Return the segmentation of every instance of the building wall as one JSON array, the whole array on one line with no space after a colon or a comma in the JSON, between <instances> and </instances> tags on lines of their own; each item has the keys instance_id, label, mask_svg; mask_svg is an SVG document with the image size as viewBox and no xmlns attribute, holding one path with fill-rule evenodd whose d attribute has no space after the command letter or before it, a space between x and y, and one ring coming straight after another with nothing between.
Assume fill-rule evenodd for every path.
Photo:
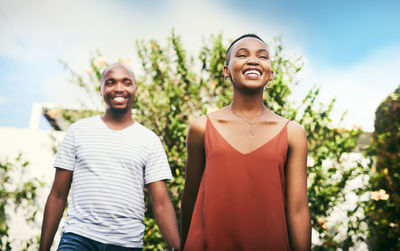
<instances>
[{"instance_id":1,"label":"building wall","mask_svg":"<svg viewBox=\"0 0 400 251\"><path fill-rule=\"evenodd\" d=\"M3 162L7 158L9 162L13 162L20 152L24 161L29 161L30 163L22 175L20 171L21 167L16 167L17 171L13 173L13 180L17 183L33 178L36 178L45 183L44 187L39 189L38 194L38 207L43 209L53 180L55 171L52 165L54 158L52 147L60 143L66 132L52 131L42 131L31 129L23 129L0 127L0 158ZM12 246L14 250L20 250L23 241L40 234L40 231L43 211L39 211L35 224L31 225L27 225L25 221L24 212L20 210L15 211L10 208L7 213L10 217L11 221L9 234L11 239L14 240ZM56 235L56 242L59 237Z\"/></svg>"}]
</instances>

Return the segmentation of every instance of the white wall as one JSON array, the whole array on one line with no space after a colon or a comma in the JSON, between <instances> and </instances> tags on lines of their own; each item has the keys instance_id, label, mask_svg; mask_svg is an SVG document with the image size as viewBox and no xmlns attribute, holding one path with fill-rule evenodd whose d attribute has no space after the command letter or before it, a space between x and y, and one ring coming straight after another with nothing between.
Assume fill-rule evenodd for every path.
<instances>
[{"instance_id":1,"label":"white wall","mask_svg":"<svg viewBox=\"0 0 400 251\"><path fill-rule=\"evenodd\" d=\"M54 155L51 149L54 144L58 144L64 136L64 132L41 131L30 129L23 129L0 127L0 158L3 162L6 158L11 162L22 152L23 160L31 162L22 177L17 171L13 177L16 182L33 178L37 178L46 183L46 185L38 191L38 206L43 209L53 180L55 171L52 165L54 159ZM33 236L40 234L41 223L42 219L42 212L38 213L37 222L32 226L28 226L25 222L23 212L19 211L7 210L11 220L9 235L11 239L15 240L13 243L13 250L20 250L21 241L28 239ZM58 244L58 235L54 243ZM54 139L50 138L52 134ZM59 229L61 229L61 223Z\"/></svg>"}]
</instances>

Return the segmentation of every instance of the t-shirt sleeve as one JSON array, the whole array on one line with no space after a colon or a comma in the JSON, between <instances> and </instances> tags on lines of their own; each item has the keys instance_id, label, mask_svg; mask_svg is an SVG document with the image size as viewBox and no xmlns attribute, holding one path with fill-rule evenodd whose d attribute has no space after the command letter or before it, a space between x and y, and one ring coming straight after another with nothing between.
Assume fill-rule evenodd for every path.
<instances>
[{"instance_id":1,"label":"t-shirt sleeve","mask_svg":"<svg viewBox=\"0 0 400 251\"><path fill-rule=\"evenodd\" d=\"M74 127L72 124L69 129L68 129L64 138L57 152L53 166L57 168L65 169L68 170L73 171L75 166L75 156L76 158L75 149Z\"/></svg>"},{"instance_id":2,"label":"t-shirt sleeve","mask_svg":"<svg viewBox=\"0 0 400 251\"><path fill-rule=\"evenodd\" d=\"M163 180L168 180L172 179L172 176L167 157L161 142L157 136L152 146L146 162L144 174L144 179L145 185L156 181Z\"/></svg>"}]
</instances>

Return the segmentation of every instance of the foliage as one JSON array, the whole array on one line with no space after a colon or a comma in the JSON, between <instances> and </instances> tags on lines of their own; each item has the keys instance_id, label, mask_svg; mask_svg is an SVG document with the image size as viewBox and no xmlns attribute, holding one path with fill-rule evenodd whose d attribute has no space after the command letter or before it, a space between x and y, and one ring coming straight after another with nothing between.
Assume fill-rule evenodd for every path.
<instances>
[{"instance_id":1,"label":"foliage","mask_svg":"<svg viewBox=\"0 0 400 251\"><path fill-rule=\"evenodd\" d=\"M10 162L7 160L1 160L0 163L0 250L11 250L12 246L11 244L16 241L9 235L9 224L10 218L8 213L12 210L16 212L22 209L27 223L33 223L38 210L38 209L35 205L37 194L37 189L44 185L36 179L31 179L24 182L21 181L23 176L24 170L29 167L29 162L22 159L22 155L20 153L14 162ZM32 245L38 244L34 237L30 239L25 241L24 246L24 251Z\"/></svg>"},{"instance_id":2,"label":"foliage","mask_svg":"<svg viewBox=\"0 0 400 251\"><path fill-rule=\"evenodd\" d=\"M340 224L330 228L327 225L327 221L336 206L346 201L346 187L351 180L365 173L365 167L360 163L356 162L349 166L345 160L347 154L353 151L356 146L356 142L362 131L359 129L348 130L335 128L330 128L331 120L330 115L332 111L335 100L332 100L328 106L322 106L317 110L315 101L320 89L313 88L303 100L303 106L300 122L307 131L309 146L309 177L308 196L313 228L319 233L319 237L323 240L322 244L313 246L315 250L333 250L339 247L346 250L351 246L355 240L354 236L361 231L359 224L360 219L354 219L356 214L361 210L361 204L357 204L351 211L347 211L347 217L353 221L343 221L342 224L347 224L345 234L341 233L342 229Z\"/></svg>"},{"instance_id":3,"label":"foliage","mask_svg":"<svg viewBox=\"0 0 400 251\"><path fill-rule=\"evenodd\" d=\"M232 96L232 89L229 82L224 80L222 72L225 61L225 48L222 35L211 36L201 49L197 60L187 54L178 36L173 31L164 47L154 40L137 42L137 51L144 73L136 78L139 89L137 101L134 105L136 119L159 135L163 142L175 178L169 185L172 201L179 216L180 212L180 202L184 180L184 165L186 156L185 137L188 125L193 118L222 107L230 103ZM334 100L326 105L317 102L320 89L315 86L299 104L289 101L291 90L297 85L296 75L302 68L303 64L300 58L291 59L284 56L284 51L281 40L277 38L274 42L273 68L275 73L274 85L265 91L265 103L271 110L291 120L296 120L303 125L307 132L309 143L309 155L312 162L309 166L309 182L308 189L313 229L317 230L323 242L314 245L314 250L333 249L337 247L348 248L353 244L353 237L359 230L359 221L344 221L347 233L339 237L339 231L336 227L328 228L324 222L330 216L334 207L345 200L344 190L349 181L365 171L359 163L349 167L344 166L344 156L355 148L357 139L362 132L358 129L342 129L332 128L331 112L334 106ZM144 236L145 250L162 249L164 245L150 210L146 214L146 230ZM90 94L88 86L97 86L101 68L96 62L100 56L91 59L91 72L85 77L72 71L73 81L86 88ZM359 209L358 207L347 214L351 217ZM96 83L85 84L93 80L97 75Z\"/></svg>"},{"instance_id":4,"label":"foliage","mask_svg":"<svg viewBox=\"0 0 400 251\"><path fill-rule=\"evenodd\" d=\"M372 247L383 250L400 250L400 150L400 85L396 90L385 99L379 106L376 111L375 126L375 131L372 138L372 143L368 151L369 155L374 157L373 167L371 169L370 187L371 193L371 197L365 210L369 227Z\"/></svg>"}]
</instances>

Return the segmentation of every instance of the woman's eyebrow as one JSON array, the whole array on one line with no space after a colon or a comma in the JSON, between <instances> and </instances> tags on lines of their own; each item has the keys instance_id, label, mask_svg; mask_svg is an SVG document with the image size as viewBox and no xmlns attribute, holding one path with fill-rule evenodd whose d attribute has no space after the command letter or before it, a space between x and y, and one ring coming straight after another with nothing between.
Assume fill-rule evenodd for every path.
<instances>
[{"instance_id":1,"label":"woman's eyebrow","mask_svg":"<svg viewBox=\"0 0 400 251\"><path fill-rule=\"evenodd\" d=\"M259 49L257 52L257 53L262 52L267 52L269 55L269 51L265 49Z\"/></svg>"},{"instance_id":2,"label":"woman's eyebrow","mask_svg":"<svg viewBox=\"0 0 400 251\"><path fill-rule=\"evenodd\" d=\"M247 51L249 50L246 48L239 48L239 50L238 48L236 52L238 52L242 50Z\"/></svg>"}]
</instances>

